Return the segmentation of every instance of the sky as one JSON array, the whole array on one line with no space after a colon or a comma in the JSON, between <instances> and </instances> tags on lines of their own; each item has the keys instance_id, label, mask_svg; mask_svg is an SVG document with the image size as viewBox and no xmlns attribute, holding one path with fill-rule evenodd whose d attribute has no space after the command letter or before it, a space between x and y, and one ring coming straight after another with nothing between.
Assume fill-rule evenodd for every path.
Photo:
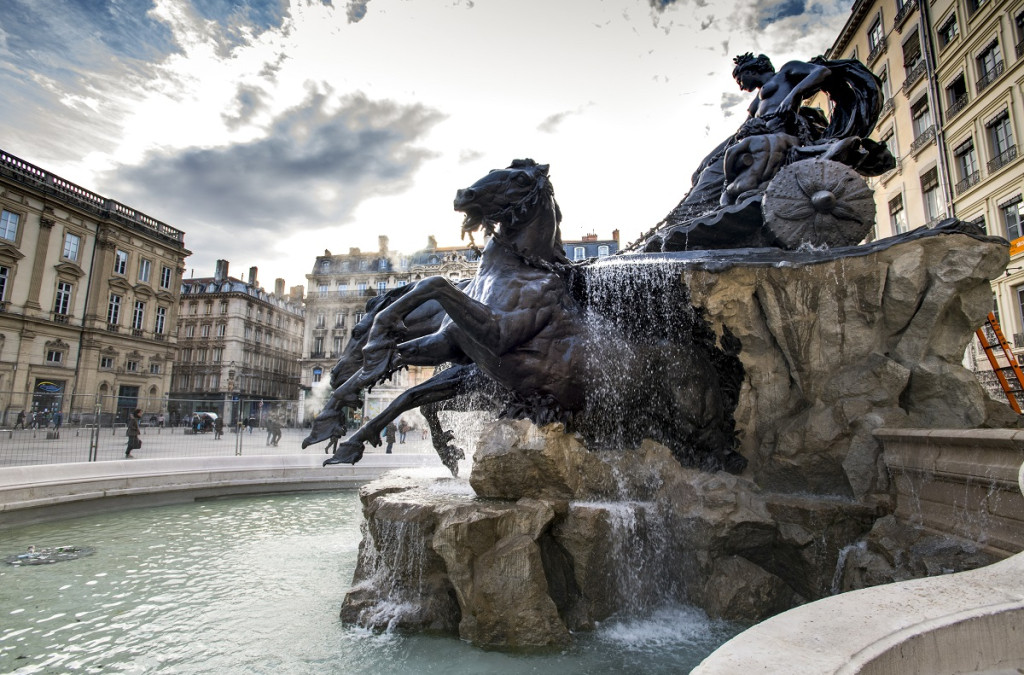
<instances>
[{"instance_id":1,"label":"sky","mask_svg":"<svg viewBox=\"0 0 1024 675\"><path fill-rule=\"evenodd\" d=\"M742 123L750 98L731 78L733 56L748 51L767 54L776 65L821 54L832 44L853 8L849 0L0 0L0 149L185 232L186 276L212 276L216 259L229 260L231 276L242 277L256 265L261 285L272 290L274 278L305 286L318 254L378 249L378 235L387 235L392 250L409 253L424 247L430 234L442 245L459 245L461 216L451 208L455 192L514 159L528 157L549 165L566 240L592 233L606 239L618 228L623 246L656 225L685 195L699 160Z\"/></svg>"}]
</instances>

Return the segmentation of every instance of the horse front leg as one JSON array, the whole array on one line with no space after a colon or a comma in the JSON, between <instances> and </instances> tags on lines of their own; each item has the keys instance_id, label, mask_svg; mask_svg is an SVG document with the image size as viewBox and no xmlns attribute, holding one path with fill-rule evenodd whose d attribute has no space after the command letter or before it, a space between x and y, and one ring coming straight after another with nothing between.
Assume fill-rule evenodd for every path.
<instances>
[{"instance_id":1,"label":"horse front leg","mask_svg":"<svg viewBox=\"0 0 1024 675\"><path fill-rule=\"evenodd\" d=\"M345 463L354 464L362 458L364 443L379 445L381 433L389 423L408 410L450 398L458 394L466 375L461 369L453 368L442 372L423 383L404 391L378 415L369 421L346 441L337 445L333 456L324 461L324 465Z\"/></svg>"}]
</instances>

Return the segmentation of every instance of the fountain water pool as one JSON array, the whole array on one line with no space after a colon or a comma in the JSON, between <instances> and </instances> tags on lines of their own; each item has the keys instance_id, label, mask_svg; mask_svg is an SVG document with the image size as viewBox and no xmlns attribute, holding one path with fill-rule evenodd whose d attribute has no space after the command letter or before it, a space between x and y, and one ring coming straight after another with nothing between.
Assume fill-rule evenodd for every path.
<instances>
[{"instance_id":1,"label":"fountain water pool","mask_svg":"<svg viewBox=\"0 0 1024 675\"><path fill-rule=\"evenodd\" d=\"M86 545L97 549L91 557L50 565L27 567L0 565L0 672L20 674L69 671L265 673L346 672L373 673L560 673L686 672L744 626L708 619L700 610L683 606L662 607L641 618L605 622L595 632L579 635L570 649L532 654L512 654L479 650L454 638L420 635L377 634L341 624L337 614L356 565L361 513L356 491L224 499L93 516L5 530L0 539L0 557L26 550L30 546Z\"/></svg>"}]
</instances>

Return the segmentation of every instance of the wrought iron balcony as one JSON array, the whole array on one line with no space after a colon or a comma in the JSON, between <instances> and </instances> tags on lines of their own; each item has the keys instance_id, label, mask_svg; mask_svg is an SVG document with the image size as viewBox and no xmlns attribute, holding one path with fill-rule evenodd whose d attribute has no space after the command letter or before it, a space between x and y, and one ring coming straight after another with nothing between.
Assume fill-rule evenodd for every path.
<instances>
[{"instance_id":1,"label":"wrought iron balcony","mask_svg":"<svg viewBox=\"0 0 1024 675\"><path fill-rule=\"evenodd\" d=\"M936 126L930 126L915 138L910 149L912 155L916 155L919 151L935 140L936 134Z\"/></svg>"},{"instance_id":2,"label":"wrought iron balcony","mask_svg":"<svg viewBox=\"0 0 1024 675\"><path fill-rule=\"evenodd\" d=\"M873 47L867 57L866 61L867 65L872 65L886 49L887 45L887 38L883 36L881 40Z\"/></svg>"},{"instance_id":3,"label":"wrought iron balcony","mask_svg":"<svg viewBox=\"0 0 1024 675\"><path fill-rule=\"evenodd\" d=\"M1014 145L1009 147L997 156L988 162L987 166L990 173L997 171L1014 160L1017 156L1016 146Z\"/></svg>"},{"instance_id":4,"label":"wrought iron balcony","mask_svg":"<svg viewBox=\"0 0 1024 675\"><path fill-rule=\"evenodd\" d=\"M966 92L959 97L958 97L954 103L947 108L947 117L952 118L963 110L966 106L968 102L968 96Z\"/></svg>"},{"instance_id":5,"label":"wrought iron balcony","mask_svg":"<svg viewBox=\"0 0 1024 675\"><path fill-rule=\"evenodd\" d=\"M894 26L897 32L901 32L903 26L909 17L917 7L917 0L910 0L904 4L897 14L894 20Z\"/></svg>"},{"instance_id":6,"label":"wrought iron balcony","mask_svg":"<svg viewBox=\"0 0 1024 675\"><path fill-rule=\"evenodd\" d=\"M907 71L907 76L902 86L902 90L906 95L914 85L924 77L926 70L926 62L922 57L911 70Z\"/></svg>"},{"instance_id":7,"label":"wrought iron balcony","mask_svg":"<svg viewBox=\"0 0 1024 675\"><path fill-rule=\"evenodd\" d=\"M1024 347L1024 333L1015 333L1013 336L1014 348L1019 349Z\"/></svg>"},{"instance_id":8,"label":"wrought iron balcony","mask_svg":"<svg viewBox=\"0 0 1024 675\"><path fill-rule=\"evenodd\" d=\"M955 191L959 195L980 182L980 171L975 171L957 183L955 187Z\"/></svg>"},{"instance_id":9,"label":"wrought iron balcony","mask_svg":"<svg viewBox=\"0 0 1024 675\"><path fill-rule=\"evenodd\" d=\"M108 323L106 327L107 332L118 333L119 331L119 326L118 324Z\"/></svg>"},{"instance_id":10,"label":"wrought iron balcony","mask_svg":"<svg viewBox=\"0 0 1024 675\"><path fill-rule=\"evenodd\" d=\"M132 332L132 336L137 337L143 337L143 330L138 328L133 328L131 332Z\"/></svg>"},{"instance_id":11,"label":"wrought iron balcony","mask_svg":"<svg viewBox=\"0 0 1024 675\"><path fill-rule=\"evenodd\" d=\"M977 93L980 93L994 82L1004 72L1004 64L1002 61L998 61L993 65L992 69L985 73L979 80L976 85Z\"/></svg>"},{"instance_id":12,"label":"wrought iron balcony","mask_svg":"<svg viewBox=\"0 0 1024 675\"><path fill-rule=\"evenodd\" d=\"M64 324L68 324L69 320L69 315L61 313L53 312L52 320L56 323Z\"/></svg>"},{"instance_id":13,"label":"wrought iron balcony","mask_svg":"<svg viewBox=\"0 0 1024 675\"><path fill-rule=\"evenodd\" d=\"M895 107L895 97L889 97L883 104L880 111L879 116L879 120L885 117L889 114L893 112Z\"/></svg>"}]
</instances>

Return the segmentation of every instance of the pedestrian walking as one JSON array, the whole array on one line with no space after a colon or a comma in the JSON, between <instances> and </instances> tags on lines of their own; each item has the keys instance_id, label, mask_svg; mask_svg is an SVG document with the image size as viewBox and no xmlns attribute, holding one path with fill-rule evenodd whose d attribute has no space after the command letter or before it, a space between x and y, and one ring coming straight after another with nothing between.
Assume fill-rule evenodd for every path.
<instances>
[{"instance_id":1,"label":"pedestrian walking","mask_svg":"<svg viewBox=\"0 0 1024 675\"><path fill-rule=\"evenodd\" d=\"M25 411L23 410L18 413L16 420L16 423L13 429L18 429L19 427L24 430L25 428Z\"/></svg>"},{"instance_id":2,"label":"pedestrian walking","mask_svg":"<svg viewBox=\"0 0 1024 675\"><path fill-rule=\"evenodd\" d=\"M409 423L407 423L404 418L399 420L398 428L399 436L399 443L403 445L406 441L406 437L410 427Z\"/></svg>"},{"instance_id":3,"label":"pedestrian walking","mask_svg":"<svg viewBox=\"0 0 1024 675\"><path fill-rule=\"evenodd\" d=\"M126 433L128 440L125 455L126 458L134 458L131 451L141 448L142 444L140 437L140 430L139 421L142 415L142 410L138 407L129 415Z\"/></svg>"},{"instance_id":4,"label":"pedestrian walking","mask_svg":"<svg viewBox=\"0 0 1024 675\"><path fill-rule=\"evenodd\" d=\"M224 424L222 416L221 418L219 415L214 424L215 440L218 440L222 437Z\"/></svg>"},{"instance_id":5,"label":"pedestrian walking","mask_svg":"<svg viewBox=\"0 0 1024 675\"><path fill-rule=\"evenodd\" d=\"M396 434L397 428L393 422L389 422L385 429L385 436L387 443L386 450L386 454L392 454L392 449L396 439Z\"/></svg>"}]
</instances>

